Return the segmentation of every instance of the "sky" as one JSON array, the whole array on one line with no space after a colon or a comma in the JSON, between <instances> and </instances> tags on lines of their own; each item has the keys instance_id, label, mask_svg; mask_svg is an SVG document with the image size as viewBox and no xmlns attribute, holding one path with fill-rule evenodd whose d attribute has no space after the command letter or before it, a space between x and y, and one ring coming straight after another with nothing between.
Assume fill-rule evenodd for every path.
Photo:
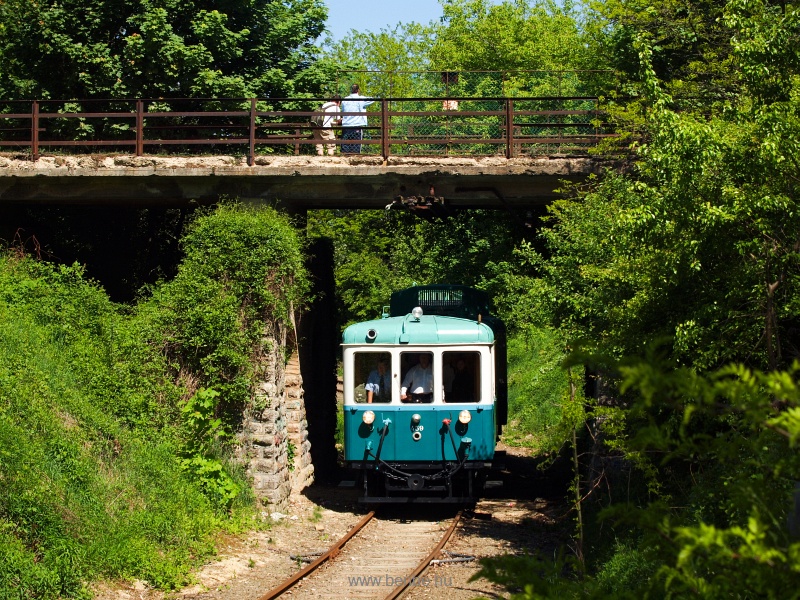
<instances>
[{"instance_id":1,"label":"sky","mask_svg":"<svg viewBox=\"0 0 800 600\"><path fill-rule=\"evenodd\" d=\"M326 26L335 40L340 40L351 30L378 32L382 29L391 29L401 22L415 22L425 24L432 20L438 20L442 15L442 8L438 0L324 0L329 10L329 16Z\"/></svg>"}]
</instances>

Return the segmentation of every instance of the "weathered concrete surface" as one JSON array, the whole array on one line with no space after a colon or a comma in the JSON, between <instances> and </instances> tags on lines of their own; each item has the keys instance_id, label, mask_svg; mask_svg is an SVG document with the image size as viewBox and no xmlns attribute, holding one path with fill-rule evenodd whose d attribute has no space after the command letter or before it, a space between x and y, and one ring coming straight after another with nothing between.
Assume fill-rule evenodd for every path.
<instances>
[{"instance_id":1,"label":"weathered concrete surface","mask_svg":"<svg viewBox=\"0 0 800 600\"><path fill-rule=\"evenodd\" d=\"M392 157L385 163L378 157L260 156L254 166L248 166L244 157L225 156L180 158L118 155L42 157L35 162L6 155L0 157L0 203L169 206L184 206L191 203L209 204L224 196L262 202L297 210L320 208L382 208L399 196L429 196L431 189L453 207L474 208L499 208L547 203L558 196L554 191L564 181L580 182L610 166L608 162L598 158L553 156L506 159L502 157L461 158L457 157L419 158Z\"/></svg>"}]
</instances>

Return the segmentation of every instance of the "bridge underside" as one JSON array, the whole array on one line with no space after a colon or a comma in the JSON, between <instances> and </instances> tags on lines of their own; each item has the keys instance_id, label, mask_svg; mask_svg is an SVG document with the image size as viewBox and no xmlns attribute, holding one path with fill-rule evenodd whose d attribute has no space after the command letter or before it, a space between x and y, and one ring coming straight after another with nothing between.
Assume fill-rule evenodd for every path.
<instances>
[{"instance_id":1,"label":"bridge underside","mask_svg":"<svg viewBox=\"0 0 800 600\"><path fill-rule=\"evenodd\" d=\"M558 197L556 190L566 181L577 183L609 166L608 161L589 157L473 158L444 157L432 158L392 158L386 163L377 157L260 156L251 167L240 157L143 157L97 156L42 157L36 162L0 157L0 205L21 204L182 207L192 204L213 204L223 197L267 203L293 211L326 208L383 208L398 198L437 197L453 208L507 208L546 204Z\"/></svg>"}]
</instances>

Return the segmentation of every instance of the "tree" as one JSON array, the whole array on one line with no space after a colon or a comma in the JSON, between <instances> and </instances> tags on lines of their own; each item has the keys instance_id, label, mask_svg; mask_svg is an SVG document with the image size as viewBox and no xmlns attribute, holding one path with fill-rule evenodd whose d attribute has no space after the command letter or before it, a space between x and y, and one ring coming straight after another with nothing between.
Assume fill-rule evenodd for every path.
<instances>
[{"instance_id":1,"label":"tree","mask_svg":"<svg viewBox=\"0 0 800 600\"><path fill-rule=\"evenodd\" d=\"M591 362L576 356L571 364L601 364L616 388L614 402L586 402L587 418L600 420L606 456L595 450L592 461L605 466L575 503L576 510L602 495L604 530L616 538L615 550L601 532L594 541L611 559L599 560L582 580L585 566L536 560L520 566L509 559L488 564L483 574L525 591L514 598L679 596L780 598L795 595L800 578L797 535L798 497L791 494L798 467L797 443L800 438L797 331L800 320L800 222L796 156L800 141L800 56L791 41L797 36L800 11L795 3L737 0L728 3L714 36L727 33L733 69L727 105L709 104L703 112L676 111L674 99L665 89L676 89L658 79L647 34L636 38L632 49L640 61L639 82L645 129L637 149L639 161L626 171L608 173L601 181L554 206L548 227L543 231L548 253L525 252L543 273L534 287L532 313L546 306L552 319L574 338L583 338L604 357ZM576 578L562 577L570 567Z\"/></svg>"},{"instance_id":2,"label":"tree","mask_svg":"<svg viewBox=\"0 0 800 600\"><path fill-rule=\"evenodd\" d=\"M335 248L335 275L342 322L379 318L381 306L388 304L392 292L416 284L448 283L470 285L490 291L504 308L505 278L516 269L515 260L507 258L512 248L531 232L520 215L498 211L461 211L446 219L429 221L404 213L381 211L354 210L350 211L316 211L309 215L309 235L331 237Z\"/></svg>"},{"instance_id":3,"label":"tree","mask_svg":"<svg viewBox=\"0 0 800 600\"><path fill-rule=\"evenodd\" d=\"M706 369L737 359L768 370L784 367L799 355L794 340L800 318L797 285L800 279L800 217L795 153L800 143L800 104L797 99L795 75L800 71L800 63L794 51L786 51L788 34L796 29L796 8L785 11L766 3L733 2L728 6L726 27L736 25L732 42L743 77L743 91L726 110L702 115L671 111L672 98L663 92L651 64L649 50L642 44L644 94L648 101L648 143L641 148L641 159L633 174L611 174L593 190L578 199L555 204L553 225L544 232L553 255L541 263L546 274L543 299L550 298L555 317L581 336L592 339L619 355L637 353L658 337L671 337L676 359ZM762 79L757 73L781 73Z\"/></svg>"},{"instance_id":4,"label":"tree","mask_svg":"<svg viewBox=\"0 0 800 600\"><path fill-rule=\"evenodd\" d=\"M778 599L796 597L800 578L800 530L800 491L792 489L800 463L796 445L800 439L800 390L796 384L800 362L786 372L762 373L735 364L702 376L692 369L672 369L652 358L618 364L622 389L633 400L625 416L617 415L626 425L627 440L620 440L629 456L649 465L662 480L652 482L650 494L635 494L636 476L609 492L616 492L617 501L604 510L605 529L629 540L617 540L614 558L599 566L597 573L581 578L578 562L567 555L554 562L550 556L483 558L481 575L508 588L514 600L557 598L763 598ZM775 410L774 400L777 396L786 410ZM628 527L635 531L634 536L623 536ZM716 426L709 436L709 424Z\"/></svg>"},{"instance_id":5,"label":"tree","mask_svg":"<svg viewBox=\"0 0 800 600\"><path fill-rule=\"evenodd\" d=\"M499 4L483 0L440 0L444 9L441 23L399 25L392 30L383 30L378 33L362 33L351 31L345 39L330 46L326 59L337 62L342 70L372 70L380 73L351 75L361 78L362 87L367 86L371 93L397 96L472 96L521 95L584 95L598 88L597 76L541 73L533 74L520 72L537 70L557 72L607 68L602 53L595 52L586 45L592 39L585 36L582 15L573 2L558 3L551 0L507 0ZM447 77L443 73L459 73Z\"/></svg>"},{"instance_id":6,"label":"tree","mask_svg":"<svg viewBox=\"0 0 800 600\"><path fill-rule=\"evenodd\" d=\"M723 20L724 3L707 0L667 0L656 2L649 0L593 0L589 2L592 10L587 28L596 52L607 57L612 66L630 81L638 79L639 59L634 47L634 39L644 39L653 49L653 67L657 75L676 97L703 96L702 104L706 106L712 98L723 100L735 93L737 88L731 44L731 31Z\"/></svg>"},{"instance_id":7,"label":"tree","mask_svg":"<svg viewBox=\"0 0 800 600\"><path fill-rule=\"evenodd\" d=\"M478 84L473 84L474 91L486 95L518 93L528 95L576 95L583 93L581 80L573 77L560 80L551 76L520 73L524 71L566 71L607 68L602 55L590 51L587 47L579 12L572 1L557 3L552 0L509 0L496 4L483 0L443 0L443 24L438 28L436 40L431 51L431 65L434 70L449 71L488 71L505 72L508 80L503 82L499 77L491 79L484 75ZM466 81L461 86L470 89Z\"/></svg>"},{"instance_id":8,"label":"tree","mask_svg":"<svg viewBox=\"0 0 800 600\"><path fill-rule=\"evenodd\" d=\"M29 2L25 0L10 0L0 4L0 99L47 98L62 99L144 97L284 97L307 93L317 93L325 74L313 68L316 56L315 39L322 33L327 12L322 0L267 0L256 3L234 0L221 4L206 1L144 0L133 3L111 0Z\"/></svg>"},{"instance_id":9,"label":"tree","mask_svg":"<svg viewBox=\"0 0 800 600\"><path fill-rule=\"evenodd\" d=\"M351 30L341 41L328 45L325 60L339 66L338 93L348 93L351 83L359 83L364 92L375 96L395 97L429 95L431 91L425 89L423 72L430 70L429 57L435 29L430 25L408 23L398 25L392 29L383 29L376 33Z\"/></svg>"}]
</instances>

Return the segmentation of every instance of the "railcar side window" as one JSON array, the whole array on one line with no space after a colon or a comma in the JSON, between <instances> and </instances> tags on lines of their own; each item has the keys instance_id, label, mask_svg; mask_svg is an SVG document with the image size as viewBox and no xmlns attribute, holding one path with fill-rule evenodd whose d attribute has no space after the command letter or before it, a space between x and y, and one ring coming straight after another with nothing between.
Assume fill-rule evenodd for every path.
<instances>
[{"instance_id":1,"label":"railcar side window","mask_svg":"<svg viewBox=\"0 0 800 600\"><path fill-rule=\"evenodd\" d=\"M480 398L481 381L480 364L480 352L444 352L442 356L443 364L443 376L444 398L445 402L478 402Z\"/></svg>"},{"instance_id":2,"label":"railcar side window","mask_svg":"<svg viewBox=\"0 0 800 600\"><path fill-rule=\"evenodd\" d=\"M400 398L403 403L431 403L433 399L434 382L433 373L433 354L429 352L403 352L401 356L401 383Z\"/></svg>"},{"instance_id":3,"label":"railcar side window","mask_svg":"<svg viewBox=\"0 0 800 600\"><path fill-rule=\"evenodd\" d=\"M354 398L356 403L391 403L392 383L392 373L391 354L387 352L359 352L354 354Z\"/></svg>"}]
</instances>

